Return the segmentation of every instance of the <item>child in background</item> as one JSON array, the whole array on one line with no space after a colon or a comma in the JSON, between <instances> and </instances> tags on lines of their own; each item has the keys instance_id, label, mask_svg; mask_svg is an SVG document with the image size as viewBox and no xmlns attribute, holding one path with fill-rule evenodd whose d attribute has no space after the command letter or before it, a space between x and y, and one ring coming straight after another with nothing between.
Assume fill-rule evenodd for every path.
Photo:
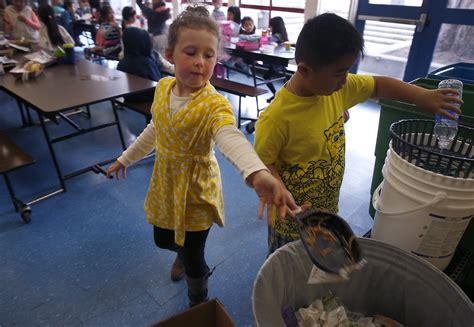
<instances>
[{"instance_id":1,"label":"child in background","mask_svg":"<svg viewBox=\"0 0 474 327\"><path fill-rule=\"evenodd\" d=\"M41 48L53 51L57 46L61 46L67 43L75 44L72 37L66 30L63 26L57 24L53 8L46 4L42 4L38 9L38 15L40 20L41 28L40 30L39 45Z\"/></svg>"},{"instance_id":2,"label":"child in background","mask_svg":"<svg viewBox=\"0 0 474 327\"><path fill-rule=\"evenodd\" d=\"M122 38L123 42L124 54L123 59L120 60L118 64L117 69L124 72L139 76L146 79L157 81L162 77L157 64L152 54L152 41L150 35L144 30L133 26L124 29ZM153 91L142 94L129 96L124 97L128 101L153 101Z\"/></svg>"},{"instance_id":3,"label":"child in background","mask_svg":"<svg viewBox=\"0 0 474 327\"><path fill-rule=\"evenodd\" d=\"M97 33L96 38L96 43L98 47L102 49L104 53L112 55L114 54L118 55L121 49L121 30L116 22L114 17L114 13L112 8L108 6L103 6L100 10L100 27Z\"/></svg>"},{"instance_id":4,"label":"child in background","mask_svg":"<svg viewBox=\"0 0 474 327\"><path fill-rule=\"evenodd\" d=\"M75 13L76 9L75 7L75 3L70 0L69 0L64 3L64 7L65 11L62 15L63 17L62 21L63 21L65 25L62 25L65 27L69 34L73 36L74 40L73 44L75 44L79 46L83 46L79 39L79 34L81 33L77 33L74 29L74 23L76 19Z\"/></svg>"},{"instance_id":5,"label":"child in background","mask_svg":"<svg viewBox=\"0 0 474 327\"><path fill-rule=\"evenodd\" d=\"M143 4L142 0L136 0L137 4L141 10L148 23L148 32L152 35L153 39L153 45L155 50L159 52L163 56L165 56L165 51L167 44L166 25L166 21L171 18L170 9L166 7L165 1L159 0L152 0L152 10Z\"/></svg>"},{"instance_id":6,"label":"child in background","mask_svg":"<svg viewBox=\"0 0 474 327\"><path fill-rule=\"evenodd\" d=\"M18 40L23 38L32 42L37 43L39 39L39 31L41 27L40 23L32 8L26 5L26 0L12 0L12 5L6 6L3 19L5 32L10 34L11 39Z\"/></svg>"},{"instance_id":7,"label":"child in background","mask_svg":"<svg viewBox=\"0 0 474 327\"><path fill-rule=\"evenodd\" d=\"M248 35L252 35L255 34L256 31L256 27L252 18L248 16L244 16L246 17L242 18L241 25L240 34Z\"/></svg>"},{"instance_id":8,"label":"child in background","mask_svg":"<svg viewBox=\"0 0 474 327\"><path fill-rule=\"evenodd\" d=\"M122 9L122 31L126 29L126 28L130 26L134 26L136 21L136 12L132 7L126 6Z\"/></svg>"},{"instance_id":9,"label":"child in background","mask_svg":"<svg viewBox=\"0 0 474 327\"><path fill-rule=\"evenodd\" d=\"M239 7L235 6L229 6L227 10L227 20L231 22L232 27L234 36L238 36L240 28L241 20L241 12Z\"/></svg>"},{"instance_id":10,"label":"child in background","mask_svg":"<svg viewBox=\"0 0 474 327\"><path fill-rule=\"evenodd\" d=\"M63 14L64 10L65 12L64 5L64 0L52 0L52 5L57 19L58 18Z\"/></svg>"},{"instance_id":11,"label":"child in background","mask_svg":"<svg viewBox=\"0 0 474 327\"><path fill-rule=\"evenodd\" d=\"M162 0L152 0L151 9L144 4L143 4L142 0L135 0L148 22L148 32L152 35L153 43L154 55L161 70L173 75L174 75L174 66L165 59L165 51L168 43L166 29L166 21L171 18L170 10Z\"/></svg>"},{"instance_id":12,"label":"child in background","mask_svg":"<svg viewBox=\"0 0 474 327\"><path fill-rule=\"evenodd\" d=\"M155 148L156 152L154 169L144 207L148 222L153 225L155 242L158 247L178 252L170 276L174 282L186 276L190 307L207 300L207 280L211 273L206 263L204 252L207 236L213 224L224 225L224 211L219 167L213 151L214 142L220 147L222 154L239 169L248 185L253 186L260 199L259 217L265 205L277 205L282 216L285 206L280 184L267 170L241 132L237 129L231 104L208 83L216 63L219 49L219 28L204 7L189 7L172 22L169 31L169 44L166 52L169 61L175 64L176 77L161 78L156 88L154 101L151 109L152 121L132 145L109 167L107 174L125 177L126 167L145 156Z\"/></svg>"},{"instance_id":13,"label":"child in background","mask_svg":"<svg viewBox=\"0 0 474 327\"><path fill-rule=\"evenodd\" d=\"M269 22L269 30L271 33L270 42L274 42L278 44L279 45L289 40L284 21L281 16L275 16L277 17L272 17Z\"/></svg>"},{"instance_id":14,"label":"child in background","mask_svg":"<svg viewBox=\"0 0 474 327\"><path fill-rule=\"evenodd\" d=\"M413 103L419 108L431 113L439 113L449 116L444 109L460 112L451 102L462 103L456 97L448 95L454 90L429 90L388 77L347 74L363 50L363 40L355 28L346 20L334 14L323 14L307 21L298 37L295 56L297 71L285 85L277 92L274 100L260 116L256 124L255 148L261 159L286 188L287 213L292 213L296 210L304 210L308 207L325 209L337 214L340 188L342 183L345 164L345 138L343 113L354 105L366 101L369 97L390 99ZM268 241L270 253L287 243L299 238L297 223L291 219L278 220L274 218L269 228Z\"/></svg>"},{"instance_id":15,"label":"child in background","mask_svg":"<svg viewBox=\"0 0 474 327\"><path fill-rule=\"evenodd\" d=\"M276 43L280 45L285 42L288 41L288 37L284 21L281 16L277 16L271 18L269 22L269 31L271 32L271 36L269 41ZM267 80L271 79L276 73L284 73L285 66L280 65L266 65L268 69L266 73L263 76L264 79ZM271 102L273 100L276 90L274 84L271 82L266 85L274 95L268 99L267 98L267 102Z\"/></svg>"},{"instance_id":16,"label":"child in background","mask_svg":"<svg viewBox=\"0 0 474 327\"><path fill-rule=\"evenodd\" d=\"M222 0L212 0L212 5L214 6L214 10L213 10L211 15L213 19L217 22L219 22L225 20L226 16L222 10L221 11L222 4Z\"/></svg>"},{"instance_id":17,"label":"child in background","mask_svg":"<svg viewBox=\"0 0 474 327\"><path fill-rule=\"evenodd\" d=\"M78 2L79 8L77 8L76 13L80 18L84 19L84 16L87 15L92 15L92 13L90 5L88 0L79 0ZM91 17L92 16L88 17L91 18Z\"/></svg>"},{"instance_id":18,"label":"child in background","mask_svg":"<svg viewBox=\"0 0 474 327\"><path fill-rule=\"evenodd\" d=\"M122 33L123 35L124 30L128 27L134 26L136 21L136 12L132 7L126 6L122 8L122 22L121 20ZM119 59L125 58L124 57L124 49L123 38L122 36L121 45L121 50L119 54Z\"/></svg>"}]
</instances>

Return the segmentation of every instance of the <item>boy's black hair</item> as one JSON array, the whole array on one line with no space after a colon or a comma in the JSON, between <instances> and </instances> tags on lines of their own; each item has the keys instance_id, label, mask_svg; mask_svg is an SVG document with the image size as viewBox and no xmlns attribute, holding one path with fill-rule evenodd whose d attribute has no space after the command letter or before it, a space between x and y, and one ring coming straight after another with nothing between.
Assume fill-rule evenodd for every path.
<instances>
[{"instance_id":1,"label":"boy's black hair","mask_svg":"<svg viewBox=\"0 0 474 327\"><path fill-rule=\"evenodd\" d=\"M323 66L336 62L346 55L356 55L363 54L364 46L363 38L351 23L345 19L335 14L330 13L326 13L310 19L305 23L298 37L296 46L295 59L297 63L304 63L316 70Z\"/></svg>"}]
</instances>

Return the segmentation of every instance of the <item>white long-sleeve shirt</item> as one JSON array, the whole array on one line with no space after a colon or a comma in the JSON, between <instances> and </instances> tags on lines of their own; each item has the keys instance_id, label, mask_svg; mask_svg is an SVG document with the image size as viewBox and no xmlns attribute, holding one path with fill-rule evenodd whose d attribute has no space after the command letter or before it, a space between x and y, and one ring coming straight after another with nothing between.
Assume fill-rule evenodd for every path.
<instances>
[{"instance_id":1,"label":"white long-sleeve shirt","mask_svg":"<svg viewBox=\"0 0 474 327\"><path fill-rule=\"evenodd\" d=\"M215 133L214 137L216 144L225 158L231 162L238 170L245 180L248 176L257 171L267 169L241 131L232 125L226 125L221 128ZM126 150L122 154L117 160L126 167L141 159L151 152L155 146L155 126L152 120L131 146ZM191 97L178 97L171 93L170 102L170 107L171 115L175 114L184 107L190 101Z\"/></svg>"}]
</instances>

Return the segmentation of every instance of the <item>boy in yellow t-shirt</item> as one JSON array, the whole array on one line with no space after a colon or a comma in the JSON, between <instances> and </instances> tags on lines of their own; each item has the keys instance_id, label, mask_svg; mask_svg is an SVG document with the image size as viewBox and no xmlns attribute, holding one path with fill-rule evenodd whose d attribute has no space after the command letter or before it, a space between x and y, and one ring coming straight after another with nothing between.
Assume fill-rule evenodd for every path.
<instances>
[{"instance_id":1,"label":"boy in yellow t-shirt","mask_svg":"<svg viewBox=\"0 0 474 327\"><path fill-rule=\"evenodd\" d=\"M457 93L452 90L427 90L389 77L356 75L347 73L363 51L363 40L355 28L346 20L334 14L323 14L307 21L298 37L295 56L298 70L277 94L274 100L261 115L256 125L255 148L261 159L286 188L287 218L280 222L274 218L269 226L268 244L270 253L285 244L299 238L297 226L293 219L296 212L310 207L321 208L334 212L338 212L339 193L344 173L345 157L344 112L353 106L366 100L371 97L379 97L414 103L420 108L431 113L439 113L451 117L444 109L459 110L452 102L463 102L447 93Z\"/></svg>"}]
</instances>

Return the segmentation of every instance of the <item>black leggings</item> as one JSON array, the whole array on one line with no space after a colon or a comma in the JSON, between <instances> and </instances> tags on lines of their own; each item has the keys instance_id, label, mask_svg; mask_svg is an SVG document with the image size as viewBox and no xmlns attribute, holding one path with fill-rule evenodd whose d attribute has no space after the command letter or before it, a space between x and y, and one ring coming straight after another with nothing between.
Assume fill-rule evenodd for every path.
<instances>
[{"instance_id":1,"label":"black leggings","mask_svg":"<svg viewBox=\"0 0 474 327\"><path fill-rule=\"evenodd\" d=\"M172 230L165 229L154 226L154 240L156 245L160 248L166 249L177 252L184 265L186 275L192 278L199 278L204 276L208 272L208 268L205 259L204 253L206 240L210 229L196 232L186 232L185 237L185 242L183 248L177 245L174 240L175 236L175 232Z\"/></svg>"}]
</instances>

